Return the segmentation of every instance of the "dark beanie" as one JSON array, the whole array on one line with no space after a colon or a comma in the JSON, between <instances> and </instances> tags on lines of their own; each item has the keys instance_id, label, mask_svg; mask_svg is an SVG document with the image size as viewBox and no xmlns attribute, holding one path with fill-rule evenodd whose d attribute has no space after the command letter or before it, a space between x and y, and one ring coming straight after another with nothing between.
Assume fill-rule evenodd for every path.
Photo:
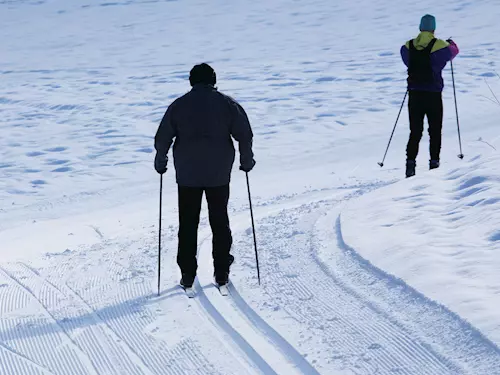
<instances>
[{"instance_id":1,"label":"dark beanie","mask_svg":"<svg viewBox=\"0 0 500 375\"><path fill-rule=\"evenodd\" d=\"M192 69L191 68L189 79L191 86L198 84L203 84L216 85L216 74L212 67L205 63L195 65Z\"/></svg>"}]
</instances>

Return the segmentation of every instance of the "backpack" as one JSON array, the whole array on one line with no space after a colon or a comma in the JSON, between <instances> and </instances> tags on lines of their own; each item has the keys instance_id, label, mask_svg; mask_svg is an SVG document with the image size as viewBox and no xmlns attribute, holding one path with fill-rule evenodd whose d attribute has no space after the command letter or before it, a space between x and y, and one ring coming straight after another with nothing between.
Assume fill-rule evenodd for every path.
<instances>
[{"instance_id":1,"label":"backpack","mask_svg":"<svg viewBox=\"0 0 500 375\"><path fill-rule=\"evenodd\" d=\"M434 46L437 40L435 37L424 50L417 50L414 45L414 41L412 39L410 42L409 54L408 81L409 84L432 84L435 80L431 60L431 53Z\"/></svg>"}]
</instances>

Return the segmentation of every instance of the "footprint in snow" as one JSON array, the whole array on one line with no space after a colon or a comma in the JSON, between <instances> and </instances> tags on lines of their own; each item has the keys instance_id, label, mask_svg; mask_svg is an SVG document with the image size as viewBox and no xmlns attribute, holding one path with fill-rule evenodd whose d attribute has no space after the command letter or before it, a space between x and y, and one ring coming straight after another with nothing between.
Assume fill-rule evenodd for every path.
<instances>
[{"instance_id":1,"label":"footprint in snow","mask_svg":"<svg viewBox=\"0 0 500 375\"><path fill-rule=\"evenodd\" d=\"M50 152L62 152L68 149L67 147L53 147L55 148L50 148L45 150L45 151Z\"/></svg>"},{"instance_id":2,"label":"footprint in snow","mask_svg":"<svg viewBox=\"0 0 500 375\"><path fill-rule=\"evenodd\" d=\"M46 153L39 151L32 151L34 152L30 152L26 153L26 156L30 157L34 157L43 155Z\"/></svg>"},{"instance_id":3,"label":"footprint in snow","mask_svg":"<svg viewBox=\"0 0 500 375\"><path fill-rule=\"evenodd\" d=\"M492 242L495 242L500 241L500 231L498 232L497 232L491 236L490 236L489 240Z\"/></svg>"}]
</instances>

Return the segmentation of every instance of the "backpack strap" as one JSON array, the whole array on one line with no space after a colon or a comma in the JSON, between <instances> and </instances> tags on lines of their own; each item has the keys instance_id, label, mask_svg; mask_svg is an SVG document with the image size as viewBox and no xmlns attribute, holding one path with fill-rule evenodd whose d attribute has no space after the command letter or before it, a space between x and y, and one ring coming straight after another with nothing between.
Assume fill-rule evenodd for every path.
<instances>
[{"instance_id":1,"label":"backpack strap","mask_svg":"<svg viewBox=\"0 0 500 375\"><path fill-rule=\"evenodd\" d=\"M435 39L432 39L428 46L427 46L425 50L429 53L431 53L434 46L437 41L437 38L433 38Z\"/></svg>"},{"instance_id":2,"label":"backpack strap","mask_svg":"<svg viewBox=\"0 0 500 375\"><path fill-rule=\"evenodd\" d=\"M433 38L426 48L421 51L427 51L425 52L431 53L434 46L437 41L437 38ZM411 50L416 50L414 43L414 41L413 39L409 41L409 48Z\"/></svg>"}]
</instances>

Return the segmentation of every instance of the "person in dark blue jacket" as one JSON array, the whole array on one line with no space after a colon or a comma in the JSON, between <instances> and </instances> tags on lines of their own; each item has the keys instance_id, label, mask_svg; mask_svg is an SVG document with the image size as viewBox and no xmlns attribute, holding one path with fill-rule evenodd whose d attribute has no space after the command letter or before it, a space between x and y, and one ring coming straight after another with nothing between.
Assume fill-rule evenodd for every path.
<instances>
[{"instance_id":1,"label":"person in dark blue jacket","mask_svg":"<svg viewBox=\"0 0 500 375\"><path fill-rule=\"evenodd\" d=\"M186 94L175 100L168 108L161 122L155 137L155 148L157 152L155 159L155 170L161 174L166 172L168 159L167 154L174 140L173 153L178 189L179 219L179 239L177 261L182 274L181 285L185 287L192 287L197 271L197 235L203 194L205 191L209 212L209 219L213 235L213 253L215 280L219 285L227 285L230 266L234 259L230 252L232 244L232 238L227 210L230 191L229 187L232 168L235 160L235 150L232 139L238 141L240 156L240 170L248 173L253 169L255 162L252 149L253 135L249 120L242 106L233 99L217 90L215 71L206 63L193 66L189 78L192 89Z\"/></svg>"}]
</instances>

